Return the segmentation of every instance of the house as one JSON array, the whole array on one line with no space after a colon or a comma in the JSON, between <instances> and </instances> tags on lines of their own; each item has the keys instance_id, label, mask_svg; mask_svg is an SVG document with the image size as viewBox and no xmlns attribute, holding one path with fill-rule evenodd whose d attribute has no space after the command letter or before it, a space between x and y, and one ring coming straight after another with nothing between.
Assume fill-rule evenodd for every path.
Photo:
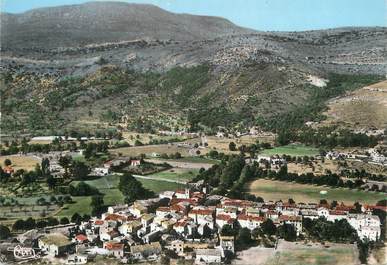
<instances>
[{"instance_id":1,"label":"house","mask_svg":"<svg viewBox=\"0 0 387 265\"><path fill-rule=\"evenodd\" d=\"M292 216L283 215L279 216L279 221L281 225L284 224L288 224L292 225L295 229L297 236L299 236L302 231L302 217L300 216Z\"/></svg>"},{"instance_id":2,"label":"house","mask_svg":"<svg viewBox=\"0 0 387 265\"><path fill-rule=\"evenodd\" d=\"M141 165L141 160L131 160L131 165L132 167L136 167Z\"/></svg>"},{"instance_id":3,"label":"house","mask_svg":"<svg viewBox=\"0 0 387 265\"><path fill-rule=\"evenodd\" d=\"M317 213L319 217L324 217L326 220L330 214L328 209L324 207L320 207L317 209Z\"/></svg>"},{"instance_id":4,"label":"house","mask_svg":"<svg viewBox=\"0 0 387 265\"><path fill-rule=\"evenodd\" d=\"M263 217L250 216L245 214L240 214L237 219L239 223L242 228L247 228L251 230L253 230L256 228L260 227L260 226L265 220L265 218Z\"/></svg>"},{"instance_id":5,"label":"house","mask_svg":"<svg viewBox=\"0 0 387 265\"><path fill-rule=\"evenodd\" d=\"M175 193L175 197L178 199L189 199L190 197L190 190L191 189L187 188L183 190L177 190Z\"/></svg>"},{"instance_id":6,"label":"house","mask_svg":"<svg viewBox=\"0 0 387 265\"><path fill-rule=\"evenodd\" d=\"M101 241L112 241L114 239L119 237L120 236L118 232L114 230L107 231L105 230L101 230L100 233L100 237Z\"/></svg>"},{"instance_id":7,"label":"house","mask_svg":"<svg viewBox=\"0 0 387 265\"><path fill-rule=\"evenodd\" d=\"M126 211L128 210L128 205L126 204L120 204L122 205L109 206L108 209L108 213L111 214L119 212Z\"/></svg>"},{"instance_id":8,"label":"house","mask_svg":"<svg viewBox=\"0 0 387 265\"><path fill-rule=\"evenodd\" d=\"M118 229L119 233L125 236L127 236L131 234L136 233L142 226L141 222L137 220L133 220L135 221L132 221L125 223L118 227Z\"/></svg>"},{"instance_id":9,"label":"house","mask_svg":"<svg viewBox=\"0 0 387 265\"><path fill-rule=\"evenodd\" d=\"M328 215L327 220L333 222L337 220L346 219L347 215L347 212L346 211L332 210L330 211L329 212L329 217Z\"/></svg>"},{"instance_id":10,"label":"house","mask_svg":"<svg viewBox=\"0 0 387 265\"><path fill-rule=\"evenodd\" d=\"M376 241L380 238L381 232L380 225L379 227L375 226L365 226L358 230L357 231L358 235L361 240L365 240L366 239L370 241Z\"/></svg>"},{"instance_id":11,"label":"house","mask_svg":"<svg viewBox=\"0 0 387 265\"><path fill-rule=\"evenodd\" d=\"M154 215L152 214L145 214L141 216L141 223L144 228L148 227L153 221L154 217Z\"/></svg>"},{"instance_id":12,"label":"house","mask_svg":"<svg viewBox=\"0 0 387 265\"><path fill-rule=\"evenodd\" d=\"M131 212L135 217L139 217L144 214L147 213L147 206L146 208L143 204L139 203L136 200L133 205L129 207L130 214Z\"/></svg>"},{"instance_id":13,"label":"house","mask_svg":"<svg viewBox=\"0 0 387 265\"><path fill-rule=\"evenodd\" d=\"M225 257L227 252L235 253L235 244L234 246L235 240L233 236L220 236L220 247L222 251L222 257Z\"/></svg>"},{"instance_id":14,"label":"house","mask_svg":"<svg viewBox=\"0 0 387 265\"><path fill-rule=\"evenodd\" d=\"M218 228L221 229L223 226L227 224L232 225L234 224L235 219L230 216L230 215L223 214L220 214L216 215L216 221L215 221Z\"/></svg>"},{"instance_id":15,"label":"house","mask_svg":"<svg viewBox=\"0 0 387 265\"><path fill-rule=\"evenodd\" d=\"M215 212L214 209L207 208L203 207L198 207L193 209L189 212L188 217L193 219L195 223L200 224L198 225L204 224L202 225L206 224L213 228L214 219L213 218Z\"/></svg>"},{"instance_id":16,"label":"house","mask_svg":"<svg viewBox=\"0 0 387 265\"><path fill-rule=\"evenodd\" d=\"M219 249L196 249L195 251L196 257L195 262L198 264L207 263L205 264L216 263L220 263L222 258L222 251Z\"/></svg>"},{"instance_id":17,"label":"house","mask_svg":"<svg viewBox=\"0 0 387 265\"><path fill-rule=\"evenodd\" d=\"M74 247L74 243L69 240L65 235L58 233L53 233L55 234L50 234L46 235L43 237L38 239L38 247L44 252L48 253L48 255L55 256L60 256L70 252L73 251Z\"/></svg>"},{"instance_id":18,"label":"house","mask_svg":"<svg viewBox=\"0 0 387 265\"><path fill-rule=\"evenodd\" d=\"M88 261L88 257L87 255L73 254L75 255L70 255L67 259L66 265L67 264L78 264L76 265L82 264L86 264Z\"/></svg>"},{"instance_id":19,"label":"house","mask_svg":"<svg viewBox=\"0 0 387 265\"><path fill-rule=\"evenodd\" d=\"M105 176L109 175L110 171L110 169L105 167L96 167L98 168L94 168L90 174L90 175L95 176Z\"/></svg>"},{"instance_id":20,"label":"house","mask_svg":"<svg viewBox=\"0 0 387 265\"><path fill-rule=\"evenodd\" d=\"M103 247L104 249L108 251L108 255L113 256L114 256L117 258L123 258L124 256L124 244L123 244L119 242L114 241L110 241L108 242L104 242Z\"/></svg>"},{"instance_id":21,"label":"house","mask_svg":"<svg viewBox=\"0 0 387 265\"><path fill-rule=\"evenodd\" d=\"M172 241L168 247L168 249L172 250L173 251L178 255L183 255L184 251L184 242L181 240L175 240L173 241Z\"/></svg>"},{"instance_id":22,"label":"house","mask_svg":"<svg viewBox=\"0 0 387 265\"><path fill-rule=\"evenodd\" d=\"M81 244L87 243L88 241L88 237L86 235L82 234L77 234L79 235L76 235L74 239L76 243Z\"/></svg>"},{"instance_id":23,"label":"house","mask_svg":"<svg viewBox=\"0 0 387 265\"><path fill-rule=\"evenodd\" d=\"M148 259L152 257L156 257L160 254L162 250L161 246L159 242L151 242L153 243L142 245L136 245L131 247L130 250L131 255L134 259L139 260L144 259Z\"/></svg>"}]
</instances>

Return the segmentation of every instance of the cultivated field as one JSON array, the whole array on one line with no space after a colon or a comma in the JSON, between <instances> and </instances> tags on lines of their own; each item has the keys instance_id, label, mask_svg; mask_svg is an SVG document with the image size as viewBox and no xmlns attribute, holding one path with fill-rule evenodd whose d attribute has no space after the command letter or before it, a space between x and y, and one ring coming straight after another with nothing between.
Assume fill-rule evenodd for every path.
<instances>
[{"instance_id":1,"label":"cultivated field","mask_svg":"<svg viewBox=\"0 0 387 265\"><path fill-rule=\"evenodd\" d=\"M15 171L19 169L29 170L33 170L35 168L36 164L40 164L40 162L41 162L39 158L33 156L17 155L11 155L9 156L0 156L0 163L3 167L5 159L10 159L12 163L12 167L13 167Z\"/></svg>"},{"instance_id":2,"label":"cultivated field","mask_svg":"<svg viewBox=\"0 0 387 265\"><path fill-rule=\"evenodd\" d=\"M262 151L261 154L264 155L284 155L282 154L293 156L314 156L319 154L318 149L311 147L299 144L291 144L284 146L276 147L272 149L267 149Z\"/></svg>"},{"instance_id":3,"label":"cultivated field","mask_svg":"<svg viewBox=\"0 0 387 265\"><path fill-rule=\"evenodd\" d=\"M285 201L291 198L297 202L319 202L321 198L330 201L335 200L339 202L343 202L349 204L353 204L354 202L367 203L375 203L380 200L385 199L385 195L381 193L367 192L365 191L351 190L344 188L335 188L337 189L322 186L318 186L288 182L276 181L260 179L247 184L246 188L251 193L257 196L261 196L266 201L273 200L271 201L283 200ZM328 192L325 194L319 194L323 190Z\"/></svg>"}]
</instances>

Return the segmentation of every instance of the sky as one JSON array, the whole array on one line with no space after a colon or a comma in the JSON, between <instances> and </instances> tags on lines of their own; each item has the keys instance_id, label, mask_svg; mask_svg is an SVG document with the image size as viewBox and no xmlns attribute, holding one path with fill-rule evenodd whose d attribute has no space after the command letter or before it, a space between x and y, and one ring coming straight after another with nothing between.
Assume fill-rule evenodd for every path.
<instances>
[{"instance_id":1,"label":"sky","mask_svg":"<svg viewBox=\"0 0 387 265\"><path fill-rule=\"evenodd\" d=\"M237 25L263 31L295 31L332 28L351 26L387 26L387 0L122 0L126 2L137 3L147 3L156 5L171 12L180 13L185 13L201 15L220 16L228 19ZM38 7L53 6L84 3L89 1L83 0L0 0L0 7L2 12L19 13Z\"/></svg>"}]
</instances>

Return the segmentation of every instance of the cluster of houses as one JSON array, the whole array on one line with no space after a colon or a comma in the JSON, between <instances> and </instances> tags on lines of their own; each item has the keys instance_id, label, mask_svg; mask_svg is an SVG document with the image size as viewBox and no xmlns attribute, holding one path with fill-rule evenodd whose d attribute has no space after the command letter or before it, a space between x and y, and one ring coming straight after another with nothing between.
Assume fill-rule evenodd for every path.
<instances>
[{"instance_id":1,"label":"cluster of houses","mask_svg":"<svg viewBox=\"0 0 387 265\"><path fill-rule=\"evenodd\" d=\"M105 176L109 175L114 167L118 167L124 165L129 165L132 167L136 167L140 166L142 162L141 161L140 159L133 159L129 157L118 157L111 160L105 162L102 167L97 167L92 169L90 175L95 176Z\"/></svg>"},{"instance_id":2,"label":"cluster of houses","mask_svg":"<svg viewBox=\"0 0 387 265\"><path fill-rule=\"evenodd\" d=\"M353 159L354 160L366 162L372 164L387 166L387 157L374 148L369 148L366 152L362 152L356 151L345 153L346 152L331 151L327 152L325 156L326 159L333 160Z\"/></svg>"},{"instance_id":3,"label":"cluster of houses","mask_svg":"<svg viewBox=\"0 0 387 265\"><path fill-rule=\"evenodd\" d=\"M208 187L199 183L183 190L162 192L157 199L138 200L131 204L111 206L101 217L94 217L76 226L71 236L56 233L43 236L39 240L39 247L43 252L53 256L67 256L69 260L86 261L91 254L113 256L124 262L133 261L151 261L159 259L165 252L172 253L177 258L193 260L198 264L217 263L224 261L228 254L235 253L235 239L231 236L220 236L220 230L226 225L233 226L237 224L242 228L253 230L260 227L267 219L271 219L276 226L287 224L292 225L299 236L303 231L302 222L304 218L316 219L322 217L329 221L345 219L357 231L359 238L374 241L379 239L381 231L379 217L372 214L372 210L378 207L387 212L386 207L376 206L363 206L362 213L353 214L354 206L338 205L334 207L312 203L307 204L303 203L269 202L261 203L245 200L238 200L216 195L208 195Z\"/></svg>"}]
</instances>

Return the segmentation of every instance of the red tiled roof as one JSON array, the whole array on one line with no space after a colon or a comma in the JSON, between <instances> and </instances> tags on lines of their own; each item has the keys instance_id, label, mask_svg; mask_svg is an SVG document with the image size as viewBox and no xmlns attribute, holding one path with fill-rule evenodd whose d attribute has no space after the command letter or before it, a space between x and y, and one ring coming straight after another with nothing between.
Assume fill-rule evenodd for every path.
<instances>
[{"instance_id":1,"label":"red tiled roof","mask_svg":"<svg viewBox=\"0 0 387 265\"><path fill-rule=\"evenodd\" d=\"M83 234L79 234L75 236L76 240L80 241L84 241L88 240L87 236L86 236Z\"/></svg>"},{"instance_id":2,"label":"red tiled roof","mask_svg":"<svg viewBox=\"0 0 387 265\"><path fill-rule=\"evenodd\" d=\"M224 206L231 206L244 207L248 207L253 205L254 203L250 201L242 200L227 200L223 202L222 202Z\"/></svg>"},{"instance_id":3,"label":"red tiled roof","mask_svg":"<svg viewBox=\"0 0 387 265\"><path fill-rule=\"evenodd\" d=\"M346 211L342 211L333 210L329 211L329 214L332 215L347 215L347 212Z\"/></svg>"},{"instance_id":4,"label":"red tiled roof","mask_svg":"<svg viewBox=\"0 0 387 265\"><path fill-rule=\"evenodd\" d=\"M96 225L103 225L104 223L104 221L102 220L97 220L93 223Z\"/></svg>"},{"instance_id":5,"label":"red tiled roof","mask_svg":"<svg viewBox=\"0 0 387 265\"><path fill-rule=\"evenodd\" d=\"M169 207L159 207L155 210L157 211L164 212L171 212L171 208Z\"/></svg>"},{"instance_id":6,"label":"red tiled roof","mask_svg":"<svg viewBox=\"0 0 387 265\"><path fill-rule=\"evenodd\" d=\"M212 215L214 212L214 210L210 209L194 209L190 211L189 214L204 215Z\"/></svg>"},{"instance_id":7,"label":"red tiled roof","mask_svg":"<svg viewBox=\"0 0 387 265\"><path fill-rule=\"evenodd\" d=\"M125 216L120 215L116 214L110 214L104 218L106 219L104 220L109 221L126 221L127 219L127 217Z\"/></svg>"},{"instance_id":8,"label":"red tiled roof","mask_svg":"<svg viewBox=\"0 0 387 265\"><path fill-rule=\"evenodd\" d=\"M371 210L371 211L375 209L381 210L387 212L387 206L383 206L371 205L364 205L364 208L367 210Z\"/></svg>"},{"instance_id":9,"label":"red tiled roof","mask_svg":"<svg viewBox=\"0 0 387 265\"><path fill-rule=\"evenodd\" d=\"M252 216L251 216L244 214L240 214L237 219L239 220L254 221L258 222L262 222L266 219L264 217Z\"/></svg>"},{"instance_id":10,"label":"red tiled roof","mask_svg":"<svg viewBox=\"0 0 387 265\"><path fill-rule=\"evenodd\" d=\"M223 214L218 214L217 216L216 214L216 218L217 220L230 221L228 220L233 219L231 216Z\"/></svg>"},{"instance_id":11,"label":"red tiled roof","mask_svg":"<svg viewBox=\"0 0 387 265\"><path fill-rule=\"evenodd\" d=\"M295 216L281 215L279 218L280 221L300 221L303 219L299 216Z\"/></svg>"},{"instance_id":12,"label":"red tiled roof","mask_svg":"<svg viewBox=\"0 0 387 265\"><path fill-rule=\"evenodd\" d=\"M122 250L124 248L124 244L116 242L106 242L105 244L105 248L109 250Z\"/></svg>"}]
</instances>

